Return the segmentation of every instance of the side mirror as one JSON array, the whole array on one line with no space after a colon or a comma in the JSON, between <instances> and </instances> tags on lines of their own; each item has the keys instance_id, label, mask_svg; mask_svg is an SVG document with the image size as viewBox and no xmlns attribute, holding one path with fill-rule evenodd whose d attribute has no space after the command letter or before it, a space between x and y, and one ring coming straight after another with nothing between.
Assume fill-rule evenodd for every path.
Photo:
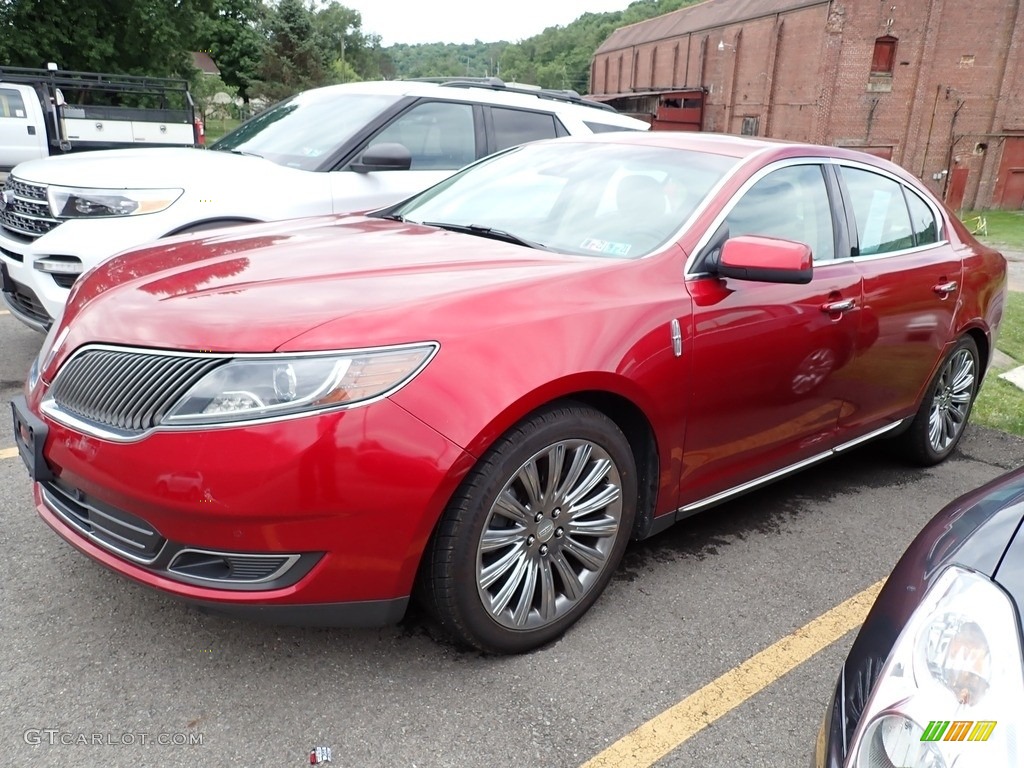
<instances>
[{"instance_id":1,"label":"side mirror","mask_svg":"<svg viewBox=\"0 0 1024 768\"><path fill-rule=\"evenodd\" d=\"M792 241L759 236L739 236L727 240L724 244L716 271L720 276L743 280L779 283L805 284L810 282L813 275L811 250L807 245Z\"/></svg>"},{"instance_id":2,"label":"side mirror","mask_svg":"<svg viewBox=\"0 0 1024 768\"><path fill-rule=\"evenodd\" d=\"M366 173L376 171L410 170L412 160L410 150L400 143L381 143L367 148L360 158L351 164L351 170L360 173Z\"/></svg>"}]
</instances>

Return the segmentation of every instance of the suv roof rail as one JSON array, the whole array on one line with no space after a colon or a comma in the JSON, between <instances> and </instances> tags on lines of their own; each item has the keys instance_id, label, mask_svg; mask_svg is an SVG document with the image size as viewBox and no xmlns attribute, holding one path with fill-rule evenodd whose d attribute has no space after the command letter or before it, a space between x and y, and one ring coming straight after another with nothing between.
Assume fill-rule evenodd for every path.
<instances>
[{"instance_id":1,"label":"suv roof rail","mask_svg":"<svg viewBox=\"0 0 1024 768\"><path fill-rule=\"evenodd\" d=\"M497 77L422 77L406 79L419 82L433 82L445 87L478 88L530 95L540 98L575 104L611 112L617 112L611 105L586 99L574 90L545 89L538 86L530 86L522 84L509 84Z\"/></svg>"}]
</instances>

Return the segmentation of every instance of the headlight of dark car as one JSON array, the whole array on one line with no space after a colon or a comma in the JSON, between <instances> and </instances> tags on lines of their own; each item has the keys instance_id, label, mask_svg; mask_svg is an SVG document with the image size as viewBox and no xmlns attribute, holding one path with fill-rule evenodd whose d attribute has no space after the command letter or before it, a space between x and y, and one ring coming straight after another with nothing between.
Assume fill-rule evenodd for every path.
<instances>
[{"instance_id":1,"label":"headlight of dark car","mask_svg":"<svg viewBox=\"0 0 1024 768\"><path fill-rule=\"evenodd\" d=\"M954 566L944 571L929 590L900 635L876 683L851 744L847 765L853 768L964 768L1022 765L1024 745L1018 746L1024 678L1017 620L1012 601L995 583L975 572Z\"/></svg>"}]
</instances>

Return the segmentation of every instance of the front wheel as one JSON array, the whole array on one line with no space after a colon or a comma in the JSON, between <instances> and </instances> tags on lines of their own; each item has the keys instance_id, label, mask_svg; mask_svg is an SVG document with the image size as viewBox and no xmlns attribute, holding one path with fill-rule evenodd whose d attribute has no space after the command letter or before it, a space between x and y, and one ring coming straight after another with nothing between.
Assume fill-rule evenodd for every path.
<instances>
[{"instance_id":1,"label":"front wheel","mask_svg":"<svg viewBox=\"0 0 1024 768\"><path fill-rule=\"evenodd\" d=\"M930 466L941 462L950 455L963 435L979 385L980 375L979 353L975 341L968 336L961 339L946 356L926 391L925 396L910 428L903 436L904 449L909 459L922 466Z\"/></svg>"},{"instance_id":2,"label":"front wheel","mask_svg":"<svg viewBox=\"0 0 1024 768\"><path fill-rule=\"evenodd\" d=\"M608 417L586 406L568 403L544 409L512 429L489 450L452 499L427 552L422 586L428 605L443 627L459 641L491 653L518 653L531 650L559 636L588 610L608 583L623 554L632 527L637 497L635 463L626 437Z\"/></svg>"}]
</instances>

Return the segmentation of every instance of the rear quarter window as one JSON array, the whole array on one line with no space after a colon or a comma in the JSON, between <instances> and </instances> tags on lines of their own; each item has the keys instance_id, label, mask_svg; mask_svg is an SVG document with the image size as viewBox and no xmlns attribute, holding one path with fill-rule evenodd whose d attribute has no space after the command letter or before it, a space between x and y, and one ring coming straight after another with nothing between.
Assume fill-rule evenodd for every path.
<instances>
[{"instance_id":1,"label":"rear quarter window","mask_svg":"<svg viewBox=\"0 0 1024 768\"><path fill-rule=\"evenodd\" d=\"M584 123L594 134L627 131L638 131L643 129L630 127L626 127L619 125L609 124L591 121L584 121Z\"/></svg>"}]
</instances>

